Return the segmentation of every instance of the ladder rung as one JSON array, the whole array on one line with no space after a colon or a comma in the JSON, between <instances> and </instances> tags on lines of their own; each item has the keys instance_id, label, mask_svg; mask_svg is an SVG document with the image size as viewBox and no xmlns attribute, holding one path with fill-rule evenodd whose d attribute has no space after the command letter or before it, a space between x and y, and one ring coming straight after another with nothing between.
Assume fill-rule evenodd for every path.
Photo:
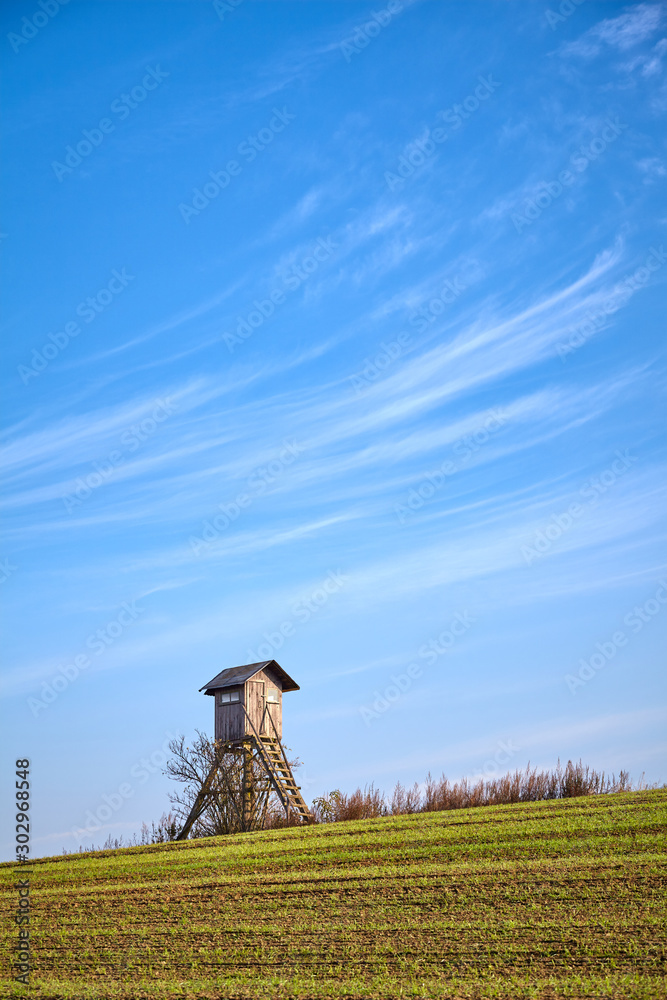
<instances>
[{"instance_id":1,"label":"ladder rung","mask_svg":"<svg viewBox=\"0 0 667 1000\"><path fill-rule=\"evenodd\" d=\"M268 771L272 777L279 797L284 807L292 811L303 820L310 820L310 812L301 794L301 789L296 783L289 764L279 741L269 738L261 738L259 748L259 752Z\"/></svg>"}]
</instances>

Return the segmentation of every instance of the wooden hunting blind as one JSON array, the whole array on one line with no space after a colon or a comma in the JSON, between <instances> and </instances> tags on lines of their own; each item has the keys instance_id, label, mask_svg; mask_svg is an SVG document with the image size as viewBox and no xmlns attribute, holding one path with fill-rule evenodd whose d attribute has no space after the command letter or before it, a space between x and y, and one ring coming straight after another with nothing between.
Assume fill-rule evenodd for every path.
<instances>
[{"instance_id":1,"label":"wooden hunting blind","mask_svg":"<svg viewBox=\"0 0 667 1000\"><path fill-rule=\"evenodd\" d=\"M214 698L216 759L197 797L178 839L184 839L212 798L215 774L225 753L242 753L244 762L243 803L239 813L242 830L250 829L250 816L252 809L252 761L260 763L288 816L296 815L304 822L313 821L310 812L295 781L282 744L282 693L299 690L299 686L274 659L225 669L198 690Z\"/></svg>"},{"instance_id":2,"label":"wooden hunting blind","mask_svg":"<svg viewBox=\"0 0 667 1000\"><path fill-rule=\"evenodd\" d=\"M284 692L300 690L299 686L280 666L276 661L271 660L230 668L222 671L199 690L215 698L215 739L227 742L242 741L255 735L282 738L282 697Z\"/></svg>"}]
</instances>

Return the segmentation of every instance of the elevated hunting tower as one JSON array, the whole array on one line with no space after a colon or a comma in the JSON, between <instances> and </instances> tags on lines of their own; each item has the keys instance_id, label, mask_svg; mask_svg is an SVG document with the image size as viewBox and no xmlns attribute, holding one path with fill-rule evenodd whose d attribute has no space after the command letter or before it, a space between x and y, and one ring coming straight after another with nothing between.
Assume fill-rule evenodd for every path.
<instances>
[{"instance_id":1,"label":"elevated hunting tower","mask_svg":"<svg viewBox=\"0 0 667 1000\"><path fill-rule=\"evenodd\" d=\"M224 741L242 741L255 735L282 738L282 693L301 689L275 661L271 660L223 670L199 690L215 698L215 739Z\"/></svg>"},{"instance_id":2,"label":"elevated hunting tower","mask_svg":"<svg viewBox=\"0 0 667 1000\"><path fill-rule=\"evenodd\" d=\"M214 698L216 759L178 838L185 839L197 818L205 809L210 799L214 776L223 755L231 751L244 754L243 802L241 820L241 829L249 829L252 798L252 766L254 760L261 765L288 816L296 815L304 822L310 822L312 817L295 781L282 744L282 698L284 693L299 690L299 686L274 659L230 668L222 671L200 689Z\"/></svg>"}]
</instances>

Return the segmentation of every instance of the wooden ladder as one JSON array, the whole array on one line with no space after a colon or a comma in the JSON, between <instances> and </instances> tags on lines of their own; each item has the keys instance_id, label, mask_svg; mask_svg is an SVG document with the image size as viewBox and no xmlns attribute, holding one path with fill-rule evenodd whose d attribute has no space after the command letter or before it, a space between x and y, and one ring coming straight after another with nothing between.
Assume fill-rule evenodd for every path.
<instances>
[{"instance_id":1,"label":"wooden ladder","mask_svg":"<svg viewBox=\"0 0 667 1000\"><path fill-rule=\"evenodd\" d=\"M296 783L282 744L278 737L274 722L269 712L266 713L270 720L273 731L273 736L263 735L258 734L251 719L246 711L246 717L253 733L258 756L270 779L278 797L286 811L288 820L293 811L303 822L309 823L314 820L301 793L300 787Z\"/></svg>"}]
</instances>

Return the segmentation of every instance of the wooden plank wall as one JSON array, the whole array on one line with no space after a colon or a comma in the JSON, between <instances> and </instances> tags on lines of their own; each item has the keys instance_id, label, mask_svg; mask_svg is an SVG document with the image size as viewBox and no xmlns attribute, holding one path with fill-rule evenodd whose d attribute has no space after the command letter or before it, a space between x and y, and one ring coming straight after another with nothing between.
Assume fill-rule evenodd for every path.
<instances>
[{"instance_id":1,"label":"wooden plank wall","mask_svg":"<svg viewBox=\"0 0 667 1000\"><path fill-rule=\"evenodd\" d=\"M265 679L261 673L246 682L246 697L247 711L257 732L261 735L263 731L262 723L263 719L265 683ZM248 727L249 733L252 733L252 728Z\"/></svg>"},{"instance_id":2,"label":"wooden plank wall","mask_svg":"<svg viewBox=\"0 0 667 1000\"><path fill-rule=\"evenodd\" d=\"M243 700L244 694L243 687L239 688L242 701L220 705L220 691L215 691L215 738L222 741L233 740L240 740L244 737L246 729L246 722L243 710Z\"/></svg>"},{"instance_id":3,"label":"wooden plank wall","mask_svg":"<svg viewBox=\"0 0 667 1000\"><path fill-rule=\"evenodd\" d=\"M264 668L256 678L264 680L266 685L265 692L270 687L275 688L278 692L278 704L266 706L266 711L270 712L279 738L282 739L282 685L277 675L273 673L270 668ZM264 728L262 731L268 735L273 736L273 728L267 718L264 722Z\"/></svg>"},{"instance_id":4,"label":"wooden plank wall","mask_svg":"<svg viewBox=\"0 0 667 1000\"><path fill-rule=\"evenodd\" d=\"M247 735L252 735L252 729L248 726L243 710L244 704L258 733L262 735L273 736L273 728L265 715L265 711L270 712L279 738L282 738L282 689L279 677L269 669L261 670L241 688L241 702L220 704L220 691L215 692L215 740L241 740ZM266 705L266 693L269 687L274 688L278 691L278 704Z\"/></svg>"}]
</instances>

